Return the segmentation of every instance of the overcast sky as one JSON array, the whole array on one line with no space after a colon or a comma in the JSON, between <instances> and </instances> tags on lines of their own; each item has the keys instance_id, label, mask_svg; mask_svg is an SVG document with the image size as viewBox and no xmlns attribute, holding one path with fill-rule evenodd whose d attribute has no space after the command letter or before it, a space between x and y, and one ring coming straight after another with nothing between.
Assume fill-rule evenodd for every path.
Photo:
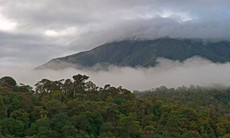
<instances>
[{"instance_id":1,"label":"overcast sky","mask_svg":"<svg viewBox=\"0 0 230 138\"><path fill-rule=\"evenodd\" d=\"M63 56L81 51L90 49L98 45L111 41L131 38L134 36L141 39L150 39L167 36L178 38L195 38L225 40L230 40L230 0L139 0L0 0L0 72L8 68L33 68L42 64L53 58Z\"/></svg>"}]
</instances>

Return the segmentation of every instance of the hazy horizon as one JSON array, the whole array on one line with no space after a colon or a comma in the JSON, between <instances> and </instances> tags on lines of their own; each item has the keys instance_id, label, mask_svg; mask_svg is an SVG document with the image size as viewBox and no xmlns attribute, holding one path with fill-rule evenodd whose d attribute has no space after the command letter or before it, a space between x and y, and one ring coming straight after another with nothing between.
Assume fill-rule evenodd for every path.
<instances>
[{"instance_id":1,"label":"hazy horizon","mask_svg":"<svg viewBox=\"0 0 230 138\"><path fill-rule=\"evenodd\" d=\"M174 88L184 86L197 85L207 87L211 87L216 85L230 87L230 76L228 72L230 69L230 63L221 64L219 63L213 63L207 60L197 57L193 57L183 62L175 61L170 60L162 58L158 59L159 64L155 67L145 68L141 68L121 67L111 66L106 70L92 70L68 68L61 70L52 70L48 69L38 70L32 70L24 69L18 70L14 69L10 70L6 70L0 74L2 76L8 75L14 77L18 83L28 84L32 86L39 81L44 78L52 80L56 80L72 78L73 75L80 74L88 75L90 77L89 80L93 81L98 87L103 87L107 84L117 87L121 86L127 89L132 90L147 90L158 87L163 86L170 88Z\"/></svg>"}]
</instances>

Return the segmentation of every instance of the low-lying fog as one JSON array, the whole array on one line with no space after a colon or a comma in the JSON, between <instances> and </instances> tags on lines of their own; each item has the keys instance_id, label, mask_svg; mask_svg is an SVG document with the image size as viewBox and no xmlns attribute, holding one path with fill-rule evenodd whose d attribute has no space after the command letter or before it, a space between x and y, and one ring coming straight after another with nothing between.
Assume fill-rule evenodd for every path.
<instances>
[{"instance_id":1,"label":"low-lying fog","mask_svg":"<svg viewBox=\"0 0 230 138\"><path fill-rule=\"evenodd\" d=\"M0 69L0 77L7 75L11 76L16 79L18 83L28 84L32 86L37 82L43 78L46 78L51 80L55 80L71 78L76 74L84 74L89 76L89 79L99 86L102 87L107 84L110 84L114 86L121 86L128 89L133 90L146 90L157 87L161 86L174 87L182 86L183 85L188 86L192 85L209 86L218 84L228 86L230 85L230 63L221 64L217 63L213 63L207 60L198 57L194 57L187 60L183 62L167 60L168 59L158 59L159 63L156 67L146 68L115 67L110 66L108 70L95 71L89 70L80 70L72 68L61 70L56 71L52 70L40 70L16 69L8 69L6 70Z\"/></svg>"}]
</instances>

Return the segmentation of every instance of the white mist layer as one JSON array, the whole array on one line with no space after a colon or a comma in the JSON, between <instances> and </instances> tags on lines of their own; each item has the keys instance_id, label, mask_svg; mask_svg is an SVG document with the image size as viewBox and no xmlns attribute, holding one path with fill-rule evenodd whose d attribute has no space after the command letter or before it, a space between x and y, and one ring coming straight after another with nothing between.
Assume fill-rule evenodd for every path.
<instances>
[{"instance_id":1,"label":"white mist layer","mask_svg":"<svg viewBox=\"0 0 230 138\"><path fill-rule=\"evenodd\" d=\"M183 62L174 61L163 59L158 59L159 63L156 67L146 68L117 67L111 67L107 70L96 71L88 70L79 70L71 68L66 69L57 71L51 70L41 70L37 71L25 69L10 69L4 70L0 69L0 77L7 75L11 76L16 79L18 83L28 84L32 86L37 82L44 78L52 80L56 80L63 79L72 78L73 75L78 74L84 74L90 76L89 80L93 81L97 85L101 87L107 84L118 87L119 86L132 90L146 90L157 87L161 86L174 87L195 85L206 86L210 86L218 84L226 86L230 86L230 72L229 74L230 67L230 63L220 64L213 63L204 59L196 57L195 58L191 58Z\"/></svg>"}]
</instances>

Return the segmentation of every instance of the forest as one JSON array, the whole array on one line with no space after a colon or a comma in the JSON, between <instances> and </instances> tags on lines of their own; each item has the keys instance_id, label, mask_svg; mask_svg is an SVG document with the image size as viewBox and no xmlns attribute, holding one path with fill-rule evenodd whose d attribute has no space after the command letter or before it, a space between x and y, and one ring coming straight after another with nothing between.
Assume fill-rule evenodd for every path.
<instances>
[{"instance_id":1,"label":"forest","mask_svg":"<svg viewBox=\"0 0 230 138\"><path fill-rule=\"evenodd\" d=\"M23 84L17 84L14 78L7 76L0 78L0 138L18 138L22 137L29 138L218 138L230 138L230 88L218 86L214 87L204 87L196 86L172 88L168 88L164 86L146 91L141 92L137 91L130 91L121 87L114 87L108 84L102 88L96 86L93 82L89 81L89 76L78 74L69 79L55 80L43 79L36 83L34 87Z\"/></svg>"}]
</instances>

